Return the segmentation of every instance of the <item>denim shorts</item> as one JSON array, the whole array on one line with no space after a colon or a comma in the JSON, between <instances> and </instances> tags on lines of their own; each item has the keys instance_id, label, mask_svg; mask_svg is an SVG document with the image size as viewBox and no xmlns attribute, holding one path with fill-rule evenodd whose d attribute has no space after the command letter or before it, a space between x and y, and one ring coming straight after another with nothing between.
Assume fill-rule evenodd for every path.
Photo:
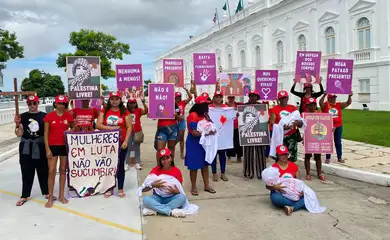
<instances>
[{"instance_id":1,"label":"denim shorts","mask_svg":"<svg viewBox=\"0 0 390 240\"><path fill-rule=\"evenodd\" d=\"M178 123L178 130L181 131L185 130L186 128L186 120L184 120Z\"/></svg>"},{"instance_id":2,"label":"denim shorts","mask_svg":"<svg viewBox=\"0 0 390 240\"><path fill-rule=\"evenodd\" d=\"M177 124L173 125L164 127L159 127L156 134L156 140L159 142L175 141L177 140L178 130L178 125Z\"/></svg>"}]
</instances>

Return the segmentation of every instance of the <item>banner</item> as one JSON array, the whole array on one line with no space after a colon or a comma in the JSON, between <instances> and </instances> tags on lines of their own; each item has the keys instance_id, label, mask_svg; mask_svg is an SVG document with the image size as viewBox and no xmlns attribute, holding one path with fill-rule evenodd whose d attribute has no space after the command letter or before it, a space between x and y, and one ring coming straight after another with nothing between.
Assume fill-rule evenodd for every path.
<instances>
[{"instance_id":1,"label":"banner","mask_svg":"<svg viewBox=\"0 0 390 240\"><path fill-rule=\"evenodd\" d=\"M220 91L224 93L227 96L246 96L249 92L251 89L251 78L249 74L237 73L220 73L219 75L220 87Z\"/></svg>"},{"instance_id":2,"label":"banner","mask_svg":"<svg viewBox=\"0 0 390 240\"><path fill-rule=\"evenodd\" d=\"M118 162L120 142L120 134L119 130L114 130L112 131L99 131L86 133L84 132L66 132L66 141L68 152L68 184L71 189L77 192L78 197L85 197L99 194L103 194L108 190L116 186L116 175Z\"/></svg>"},{"instance_id":3,"label":"banner","mask_svg":"<svg viewBox=\"0 0 390 240\"><path fill-rule=\"evenodd\" d=\"M277 98L278 84L278 70L256 70L256 91L257 89L260 95L260 100L276 100Z\"/></svg>"},{"instance_id":4,"label":"banner","mask_svg":"<svg viewBox=\"0 0 390 240\"><path fill-rule=\"evenodd\" d=\"M89 107L98 109L99 110L103 109L102 108L101 100L100 98L98 99L91 99L90 102ZM83 100L74 100L74 108L82 108L82 103L81 101Z\"/></svg>"},{"instance_id":5,"label":"banner","mask_svg":"<svg viewBox=\"0 0 390 240\"><path fill-rule=\"evenodd\" d=\"M143 98L144 94L144 86L142 70L142 64L117 64L116 67L116 80L117 88L120 90L124 91L125 95L129 97L130 98Z\"/></svg>"},{"instance_id":6,"label":"banner","mask_svg":"<svg viewBox=\"0 0 390 240\"><path fill-rule=\"evenodd\" d=\"M328 113L303 113L303 117L307 124L304 134L304 145L305 153L329 154L333 154L333 122L332 115Z\"/></svg>"},{"instance_id":7,"label":"banner","mask_svg":"<svg viewBox=\"0 0 390 240\"><path fill-rule=\"evenodd\" d=\"M197 85L215 85L216 83L216 76L217 78L216 71L216 58L215 53L194 53L193 55L194 69L194 80Z\"/></svg>"},{"instance_id":8,"label":"banner","mask_svg":"<svg viewBox=\"0 0 390 240\"><path fill-rule=\"evenodd\" d=\"M269 121L268 108L266 104L255 104L253 105L239 105L238 110L239 140L241 146L249 146L270 145L270 138L268 122Z\"/></svg>"},{"instance_id":9,"label":"banner","mask_svg":"<svg viewBox=\"0 0 390 240\"><path fill-rule=\"evenodd\" d=\"M175 87L183 87L184 85L184 64L183 59L163 59L163 67L164 83L173 83Z\"/></svg>"},{"instance_id":10,"label":"banner","mask_svg":"<svg viewBox=\"0 0 390 240\"><path fill-rule=\"evenodd\" d=\"M222 108L218 108L210 107L209 110L209 114L210 118L213 122L214 123L217 130L218 140L218 150L232 149L234 145L233 146L233 141L234 127L233 122L236 117L237 112L234 108L230 107Z\"/></svg>"},{"instance_id":11,"label":"banner","mask_svg":"<svg viewBox=\"0 0 390 240\"><path fill-rule=\"evenodd\" d=\"M354 60L340 59L329 59L328 62L327 80L326 85L326 89L328 93L337 94L349 94L352 92L352 88L353 70Z\"/></svg>"},{"instance_id":12,"label":"banner","mask_svg":"<svg viewBox=\"0 0 390 240\"><path fill-rule=\"evenodd\" d=\"M174 84L170 83L150 83L148 88L149 94L148 93L149 101L149 118L154 119L173 119L175 116L175 100L174 96L175 90Z\"/></svg>"},{"instance_id":13,"label":"banner","mask_svg":"<svg viewBox=\"0 0 390 240\"><path fill-rule=\"evenodd\" d=\"M100 62L100 57L82 56L70 56L66 58L66 70L68 82L68 88L69 94L72 99L83 99L100 98L100 79L101 75Z\"/></svg>"},{"instance_id":14,"label":"banner","mask_svg":"<svg viewBox=\"0 0 390 240\"><path fill-rule=\"evenodd\" d=\"M296 63L295 82L300 83L319 83L320 79L321 59L321 52L305 51L298 51L297 54Z\"/></svg>"}]
</instances>

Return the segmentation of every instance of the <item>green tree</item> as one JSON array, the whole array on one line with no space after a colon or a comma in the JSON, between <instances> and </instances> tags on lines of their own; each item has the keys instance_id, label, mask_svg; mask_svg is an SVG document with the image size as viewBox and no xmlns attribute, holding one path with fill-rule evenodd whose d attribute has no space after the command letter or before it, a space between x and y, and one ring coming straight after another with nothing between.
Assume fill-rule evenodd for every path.
<instances>
[{"instance_id":1,"label":"green tree","mask_svg":"<svg viewBox=\"0 0 390 240\"><path fill-rule=\"evenodd\" d=\"M33 91L37 92L38 96L41 97L53 97L59 94L64 94L65 88L60 76L55 75L51 75L47 73L43 75L42 74L40 70L36 69L33 70L29 72L29 77L24 79L22 82L21 87L22 91Z\"/></svg>"},{"instance_id":2,"label":"green tree","mask_svg":"<svg viewBox=\"0 0 390 240\"><path fill-rule=\"evenodd\" d=\"M149 80L145 80L144 83L144 96L147 97L148 95L148 84L153 82L151 80L151 79L147 79Z\"/></svg>"},{"instance_id":3,"label":"green tree","mask_svg":"<svg viewBox=\"0 0 390 240\"><path fill-rule=\"evenodd\" d=\"M17 37L15 33L10 33L10 32L6 30L0 29L0 62L6 62L11 59L22 58L24 58L23 54L24 50L24 47L19 45L20 44L16 41ZM6 68L6 66L1 64L0 65L0 71Z\"/></svg>"},{"instance_id":4,"label":"green tree","mask_svg":"<svg viewBox=\"0 0 390 240\"><path fill-rule=\"evenodd\" d=\"M101 84L101 87L102 91L107 91L108 90L108 86L104 84Z\"/></svg>"},{"instance_id":5,"label":"green tree","mask_svg":"<svg viewBox=\"0 0 390 240\"><path fill-rule=\"evenodd\" d=\"M79 32L71 32L70 37L69 44L77 48L76 49L75 53L59 53L56 62L58 67L61 68L66 67L66 56L100 56L101 71L101 75L103 79L107 79L115 77L115 70L112 69L112 64L111 59L118 59L122 60L124 54L129 55L131 54L129 45L124 43L118 42L117 41L116 37L102 32L96 32L92 30L81 29Z\"/></svg>"}]
</instances>

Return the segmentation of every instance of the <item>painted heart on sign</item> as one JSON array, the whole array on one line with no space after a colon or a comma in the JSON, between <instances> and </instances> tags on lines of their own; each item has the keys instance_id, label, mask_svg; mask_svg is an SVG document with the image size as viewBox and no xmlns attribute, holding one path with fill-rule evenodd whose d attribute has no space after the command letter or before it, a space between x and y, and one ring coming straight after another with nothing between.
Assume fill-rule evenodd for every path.
<instances>
[{"instance_id":1,"label":"painted heart on sign","mask_svg":"<svg viewBox=\"0 0 390 240\"><path fill-rule=\"evenodd\" d=\"M262 88L262 90L261 90L263 94L267 96L271 91L271 89L269 88Z\"/></svg>"}]
</instances>

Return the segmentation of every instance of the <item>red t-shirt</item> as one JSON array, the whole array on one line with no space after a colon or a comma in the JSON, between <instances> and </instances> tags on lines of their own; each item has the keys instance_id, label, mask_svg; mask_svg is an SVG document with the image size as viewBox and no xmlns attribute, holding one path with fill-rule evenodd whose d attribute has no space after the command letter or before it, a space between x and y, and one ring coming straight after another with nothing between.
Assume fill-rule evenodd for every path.
<instances>
[{"instance_id":1,"label":"red t-shirt","mask_svg":"<svg viewBox=\"0 0 390 240\"><path fill-rule=\"evenodd\" d=\"M127 127L126 126L126 119L125 121L126 116L129 116L130 114L128 110L126 110L126 113L121 116L120 115L120 110L116 111L113 111L111 108L106 114L105 118L104 119L103 124L107 126L120 126L121 128L121 142L123 142L126 136ZM101 111L104 115L104 109L103 109Z\"/></svg>"},{"instance_id":2,"label":"red t-shirt","mask_svg":"<svg viewBox=\"0 0 390 240\"><path fill-rule=\"evenodd\" d=\"M175 119L158 119L158 127L165 127L175 125L177 124L177 120Z\"/></svg>"},{"instance_id":3,"label":"red t-shirt","mask_svg":"<svg viewBox=\"0 0 390 240\"><path fill-rule=\"evenodd\" d=\"M70 125L70 123L74 122L74 120L72 116L68 111L64 112L62 116L57 115L57 111L53 111L46 115L44 119L43 120L49 124L49 132L48 141L50 146L61 146L65 145L65 136L64 132L69 129Z\"/></svg>"},{"instance_id":4,"label":"red t-shirt","mask_svg":"<svg viewBox=\"0 0 390 240\"><path fill-rule=\"evenodd\" d=\"M185 108L187 104L184 100L182 101L181 101L177 104L180 110L181 114L181 115L185 115Z\"/></svg>"},{"instance_id":5,"label":"red t-shirt","mask_svg":"<svg viewBox=\"0 0 390 240\"><path fill-rule=\"evenodd\" d=\"M296 174L299 170L298 166L294 163L289 161L288 164L287 168L285 170L281 169L277 162L275 163L271 166L279 169L280 177L283 178L296 178Z\"/></svg>"},{"instance_id":6,"label":"red t-shirt","mask_svg":"<svg viewBox=\"0 0 390 240\"><path fill-rule=\"evenodd\" d=\"M278 124L283 117L290 116L291 113L297 110L296 106L290 105L283 107L279 105L276 106L274 106L271 110L270 108L270 112L272 112L276 115L276 119L275 123ZM289 136L295 133L297 129L293 129L291 130L285 134L285 136Z\"/></svg>"},{"instance_id":7,"label":"red t-shirt","mask_svg":"<svg viewBox=\"0 0 390 240\"><path fill-rule=\"evenodd\" d=\"M188 133L191 133L190 124L192 122L199 123L197 122L201 121L204 117L197 116L199 115L195 112L190 113L187 117L187 127Z\"/></svg>"},{"instance_id":8,"label":"red t-shirt","mask_svg":"<svg viewBox=\"0 0 390 240\"><path fill-rule=\"evenodd\" d=\"M162 169L160 166L156 166L151 170L150 174L154 174L158 176L163 174L172 176L176 178L180 183L183 183L182 173L181 173L180 169L174 166L171 169L167 170Z\"/></svg>"},{"instance_id":9,"label":"red t-shirt","mask_svg":"<svg viewBox=\"0 0 390 240\"><path fill-rule=\"evenodd\" d=\"M342 111L340 102L336 102L335 104L332 104L328 102L325 102L324 105L324 109L322 109L322 112L331 114L333 119L333 127L337 128L338 127L342 126Z\"/></svg>"},{"instance_id":10,"label":"red t-shirt","mask_svg":"<svg viewBox=\"0 0 390 240\"><path fill-rule=\"evenodd\" d=\"M83 127L89 127L93 125L93 121L97 118L99 114L99 110L98 110L95 108L82 109L80 108L75 108L70 111L73 115L75 122L76 126Z\"/></svg>"},{"instance_id":11,"label":"red t-shirt","mask_svg":"<svg viewBox=\"0 0 390 240\"><path fill-rule=\"evenodd\" d=\"M308 112L307 105L306 107L306 102L307 102L309 98L313 98L312 97L306 98L308 97L303 96L305 97L302 97L302 102L301 100L302 108L302 112Z\"/></svg>"},{"instance_id":12,"label":"red t-shirt","mask_svg":"<svg viewBox=\"0 0 390 240\"><path fill-rule=\"evenodd\" d=\"M133 129L132 127L132 132L138 132L142 131L141 121L142 111L144 111L140 108L137 108L133 110L133 113L130 113L130 115L132 119Z\"/></svg>"}]
</instances>

